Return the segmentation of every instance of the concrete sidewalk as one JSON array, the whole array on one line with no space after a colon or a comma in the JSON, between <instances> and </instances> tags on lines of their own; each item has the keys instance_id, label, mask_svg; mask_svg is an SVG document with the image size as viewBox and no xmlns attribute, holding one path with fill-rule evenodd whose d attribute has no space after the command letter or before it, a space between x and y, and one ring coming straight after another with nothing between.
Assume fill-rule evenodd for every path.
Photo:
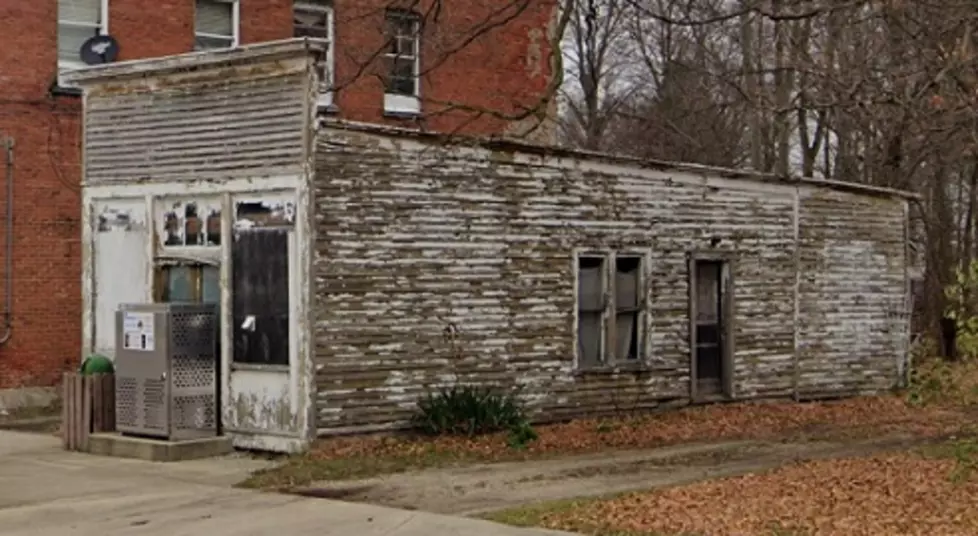
<instances>
[{"instance_id":1,"label":"concrete sidewalk","mask_svg":"<svg viewBox=\"0 0 978 536\"><path fill-rule=\"evenodd\" d=\"M34 434L0 431L0 533L6 536L23 535L67 536L71 535L208 536L288 535L429 536L435 535L498 536L529 536L561 533L547 531L514 528L483 521L343 502L240 490L229 487L265 463L240 456L209 460L162 464L64 452L56 438Z\"/></svg>"}]
</instances>

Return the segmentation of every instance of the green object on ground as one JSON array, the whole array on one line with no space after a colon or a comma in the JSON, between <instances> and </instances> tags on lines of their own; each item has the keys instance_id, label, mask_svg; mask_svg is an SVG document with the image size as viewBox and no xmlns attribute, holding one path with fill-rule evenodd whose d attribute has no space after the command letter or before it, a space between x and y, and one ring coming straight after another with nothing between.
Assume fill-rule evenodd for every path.
<instances>
[{"instance_id":1,"label":"green object on ground","mask_svg":"<svg viewBox=\"0 0 978 536\"><path fill-rule=\"evenodd\" d=\"M114 366L112 361L104 355L94 354L85 358L81 365L80 371L83 375L102 374L114 374Z\"/></svg>"}]
</instances>

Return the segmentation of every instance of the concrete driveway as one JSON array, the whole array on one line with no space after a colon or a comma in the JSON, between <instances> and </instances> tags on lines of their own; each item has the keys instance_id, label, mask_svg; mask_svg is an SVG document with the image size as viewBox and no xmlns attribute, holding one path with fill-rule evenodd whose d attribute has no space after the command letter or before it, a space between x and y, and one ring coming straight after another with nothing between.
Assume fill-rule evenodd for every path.
<instances>
[{"instance_id":1,"label":"concrete driveway","mask_svg":"<svg viewBox=\"0 0 978 536\"><path fill-rule=\"evenodd\" d=\"M89 535L180 536L314 535L407 536L456 535L530 536L561 533L547 531L513 528L483 521L328 500L304 498L234 489L229 487L263 463L244 457L162 464L64 452L56 438L35 434L0 431L0 535Z\"/></svg>"}]
</instances>

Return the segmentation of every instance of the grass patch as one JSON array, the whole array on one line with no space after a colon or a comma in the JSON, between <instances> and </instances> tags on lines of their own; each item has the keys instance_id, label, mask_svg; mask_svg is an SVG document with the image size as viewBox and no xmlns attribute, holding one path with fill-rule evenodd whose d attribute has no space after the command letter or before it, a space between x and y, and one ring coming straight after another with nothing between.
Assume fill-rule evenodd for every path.
<instances>
[{"instance_id":1,"label":"grass patch","mask_svg":"<svg viewBox=\"0 0 978 536\"><path fill-rule=\"evenodd\" d=\"M284 491L307 485L319 481L364 479L384 474L391 474L409 471L449 466L473 460L464 453L430 448L399 455L352 457L325 459L318 457L316 452L288 457L280 464L274 467L257 471L238 486L254 489L270 489Z\"/></svg>"}]
</instances>

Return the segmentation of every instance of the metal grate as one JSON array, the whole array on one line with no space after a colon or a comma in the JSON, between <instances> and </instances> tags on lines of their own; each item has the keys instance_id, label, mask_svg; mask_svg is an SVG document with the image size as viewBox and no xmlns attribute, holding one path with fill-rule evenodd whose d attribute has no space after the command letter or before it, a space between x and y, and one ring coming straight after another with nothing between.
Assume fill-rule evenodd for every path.
<instances>
[{"instance_id":1,"label":"metal grate","mask_svg":"<svg viewBox=\"0 0 978 536\"><path fill-rule=\"evenodd\" d=\"M150 429L163 430L167 430L165 398L166 396L165 381L161 380L143 379L143 407L144 427Z\"/></svg>"},{"instance_id":2,"label":"metal grate","mask_svg":"<svg viewBox=\"0 0 978 536\"><path fill-rule=\"evenodd\" d=\"M172 355L173 387L177 389L189 389L214 386L216 371L215 355L211 354L204 354L196 356L182 355Z\"/></svg>"},{"instance_id":3,"label":"metal grate","mask_svg":"<svg viewBox=\"0 0 978 536\"><path fill-rule=\"evenodd\" d=\"M129 377L116 377L116 420L117 426L131 427L135 427L139 426L139 412L137 411L138 401L138 382L135 378Z\"/></svg>"},{"instance_id":4,"label":"metal grate","mask_svg":"<svg viewBox=\"0 0 978 536\"><path fill-rule=\"evenodd\" d=\"M216 417L215 413L216 401L215 395L199 394L201 395L179 396L174 398L173 406L172 425L179 430L208 430L216 428Z\"/></svg>"},{"instance_id":5,"label":"metal grate","mask_svg":"<svg viewBox=\"0 0 978 536\"><path fill-rule=\"evenodd\" d=\"M213 346L216 323L216 315L212 313L196 312L180 312L172 314L171 320L172 338L175 352L184 349L198 349L202 347Z\"/></svg>"}]
</instances>

